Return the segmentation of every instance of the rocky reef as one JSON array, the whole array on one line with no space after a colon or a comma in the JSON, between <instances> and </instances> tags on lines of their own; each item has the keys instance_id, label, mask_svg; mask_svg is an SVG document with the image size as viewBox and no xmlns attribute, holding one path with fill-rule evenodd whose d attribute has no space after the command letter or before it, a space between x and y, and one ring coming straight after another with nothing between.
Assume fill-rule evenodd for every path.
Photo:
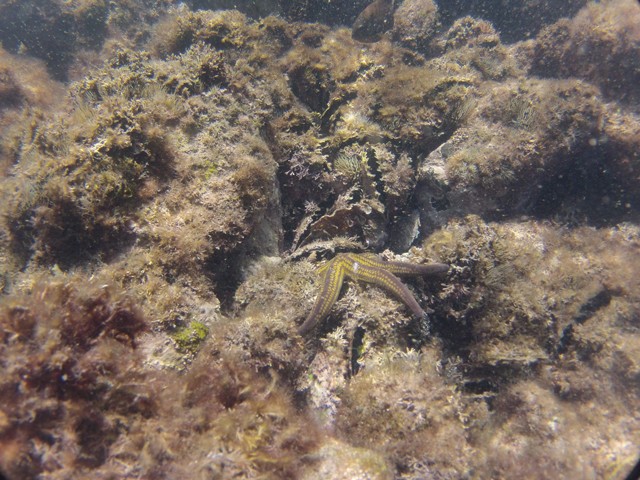
<instances>
[{"instance_id":1,"label":"rocky reef","mask_svg":"<svg viewBox=\"0 0 640 480\"><path fill-rule=\"evenodd\" d=\"M227 1L121 2L47 0L39 2L4 2L0 13L0 478L282 478L323 479L527 478L622 478L636 460L640 401L640 283L640 202L639 5L630 1L549 3L530 21L535 2L396 1L392 26L379 41L359 43L348 27L369 2L247 2L239 12ZM348 281L318 327L302 336L298 331L323 287L318 272L336 255L353 252L392 262L449 264L445 276L401 278L427 316L415 318L409 308L382 288Z\"/></svg>"}]
</instances>

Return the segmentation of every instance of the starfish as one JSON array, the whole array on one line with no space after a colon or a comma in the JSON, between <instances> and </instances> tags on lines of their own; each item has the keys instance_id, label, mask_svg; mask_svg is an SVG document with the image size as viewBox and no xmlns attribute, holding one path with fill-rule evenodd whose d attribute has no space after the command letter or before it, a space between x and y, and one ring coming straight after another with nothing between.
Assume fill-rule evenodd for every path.
<instances>
[{"instance_id":1,"label":"starfish","mask_svg":"<svg viewBox=\"0 0 640 480\"><path fill-rule=\"evenodd\" d=\"M318 273L323 277L323 286L320 294L316 299L313 309L298 330L299 335L305 335L326 317L339 296L345 277L357 281L362 281L380 286L393 294L405 303L417 318L425 318L426 314L407 287L400 280L396 275L436 275L445 273L450 269L448 265L439 263L427 264L415 264L403 262L389 262L383 260L375 254L340 254L318 269Z\"/></svg>"}]
</instances>

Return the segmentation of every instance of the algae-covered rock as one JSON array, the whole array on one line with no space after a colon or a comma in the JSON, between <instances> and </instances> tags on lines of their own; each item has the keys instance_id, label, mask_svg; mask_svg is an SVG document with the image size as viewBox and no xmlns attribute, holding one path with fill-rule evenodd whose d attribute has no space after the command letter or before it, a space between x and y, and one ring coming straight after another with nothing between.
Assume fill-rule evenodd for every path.
<instances>
[{"instance_id":1,"label":"algae-covered rock","mask_svg":"<svg viewBox=\"0 0 640 480\"><path fill-rule=\"evenodd\" d=\"M444 144L429 154L421 164L419 177L425 190L423 222L433 224L460 213L478 213L495 217L520 213L538 215L563 214L564 209L581 210L596 223L600 217L609 218L625 214L624 209L618 211L600 203L604 195L617 197L613 204L626 203L627 194L614 186L626 184L625 176L616 165L628 156L621 150L608 154L598 140L606 137L602 128L615 118L598 98L596 88L576 80L551 81L547 80L513 80L489 87L479 93L475 115ZM608 176L611 183L591 183L590 188L594 193L580 192L579 179L591 179L603 174ZM440 190L442 199L439 208L430 201L434 183ZM610 171L602 172L601 162L608 162L612 167ZM631 135L626 140L633 142Z\"/></svg>"},{"instance_id":2,"label":"algae-covered rock","mask_svg":"<svg viewBox=\"0 0 640 480\"><path fill-rule=\"evenodd\" d=\"M93 255L114 256L129 248L138 240L153 248L142 253L154 268L162 267L165 275L173 269L186 271L188 262L201 271L209 263L220 277L237 272L215 253L244 249L251 234L261 240L252 247L267 253L278 242L277 210L269 207L275 205L275 163L255 128L252 135L243 130L252 122L238 123L235 131L245 138L244 148L231 151L228 146L235 130L225 127L240 116L238 98L224 89L224 62L220 56L204 46L190 48L182 57L156 63L146 55L122 49L99 71L74 84L67 114L58 113L59 122L51 123L42 118L37 137L24 146L12 181L13 191L7 186L4 192L11 197L3 206L13 252L21 262L33 259L43 264L71 267ZM228 102L226 113L219 108L219 102Z\"/></svg>"},{"instance_id":3,"label":"algae-covered rock","mask_svg":"<svg viewBox=\"0 0 640 480\"><path fill-rule=\"evenodd\" d=\"M413 49L422 52L426 51L430 41L437 31L438 24L437 5L431 0L404 0L394 13L394 26L392 32L392 37L394 41L405 47Z\"/></svg>"},{"instance_id":4,"label":"algae-covered rock","mask_svg":"<svg viewBox=\"0 0 640 480\"><path fill-rule=\"evenodd\" d=\"M414 0L395 2L394 28L374 43L355 42L349 27L368 1L245 2L240 12L227 0L196 0L169 6L157 1L46 1L24 6L5 1L0 38L10 53L0 50L0 387L0 478L360 478L365 479L606 477L629 467L638 435L639 381L638 185L640 134L633 73L635 7L615 1L589 5L572 19L557 20L585 3L528 2L478 14L494 1L438 3ZM444 263L450 268L438 277L402 277L402 296L383 262ZM312 331L299 332L324 290L331 293L328 311ZM362 261L375 258L373 283L360 282ZM72 78L66 83L52 81L42 62L59 78ZM283 16L259 18L270 7ZM51 33L50 45L37 42Z\"/></svg>"},{"instance_id":5,"label":"algae-covered rock","mask_svg":"<svg viewBox=\"0 0 640 480\"><path fill-rule=\"evenodd\" d=\"M613 305L635 301L627 293L634 284L629 269L621 264L637 247L633 235L627 238L616 229L600 232L584 228L575 232L562 234L549 227L527 223L517 224L485 225L476 218L469 218L463 223L453 224L431 237L425 246L445 261L454 263L457 256L462 260L452 277L450 286L440 293L448 320L441 319L437 327L450 342L471 355L472 363L479 362L478 372L492 371L492 378L485 379L492 385L513 375L513 368L525 371L538 364L574 349L576 355L591 355L589 342L576 344L574 332L590 330L583 324L593 322L591 328L604 328L612 334L615 329L610 322L622 321L621 309ZM601 249L606 237L607 253ZM614 308L620 313L615 314L608 311Z\"/></svg>"},{"instance_id":6,"label":"algae-covered rock","mask_svg":"<svg viewBox=\"0 0 640 480\"><path fill-rule=\"evenodd\" d=\"M515 0L481 0L477 1L458 0L450 2L441 2L440 9L443 21L447 23L466 15L485 19L493 23L509 43L534 36L539 30L563 17L575 15L587 2L586 0L554 0L542 3L536 2L522 2Z\"/></svg>"},{"instance_id":7,"label":"algae-covered rock","mask_svg":"<svg viewBox=\"0 0 640 480\"><path fill-rule=\"evenodd\" d=\"M49 0L28 3L13 1L4 2L0 7L0 16L4 19L0 24L0 34L4 48L13 53L20 51L41 59L45 62L52 76L59 80L69 79L69 72L73 64L85 56L92 57L92 53L101 49L110 33L115 34L129 33L132 40L146 29L145 23L157 19L161 11L166 9L167 3L163 0L151 0L112 2L101 0L80 0L72 1Z\"/></svg>"},{"instance_id":8,"label":"algae-covered rock","mask_svg":"<svg viewBox=\"0 0 640 480\"><path fill-rule=\"evenodd\" d=\"M391 470L383 457L373 451L362 448L354 447L339 441L335 440L327 443L315 453L316 459L311 467L302 473L301 479L308 480L324 479L329 478L339 480L385 480L394 478Z\"/></svg>"},{"instance_id":9,"label":"algae-covered rock","mask_svg":"<svg viewBox=\"0 0 640 480\"><path fill-rule=\"evenodd\" d=\"M532 70L532 74L556 78L578 77L587 80L600 87L607 97L637 102L640 97L638 87L640 80L638 64L640 56L640 7L637 2L617 1L587 4L573 19L564 18L543 30L536 39Z\"/></svg>"},{"instance_id":10,"label":"algae-covered rock","mask_svg":"<svg viewBox=\"0 0 640 480\"><path fill-rule=\"evenodd\" d=\"M502 80L508 77L519 75L517 63L506 46L502 44L499 34L491 23L485 20L481 20L471 17L464 17L455 21L448 30L433 41L433 49L444 53L448 60L469 66L478 71L487 80Z\"/></svg>"},{"instance_id":11,"label":"algae-covered rock","mask_svg":"<svg viewBox=\"0 0 640 480\"><path fill-rule=\"evenodd\" d=\"M34 128L33 117L37 117L60 103L64 97L64 87L49 76L42 61L26 56L19 56L8 53L4 48L0 48L0 130L1 134L0 147L0 176L5 177L18 157L23 144L25 134Z\"/></svg>"}]
</instances>

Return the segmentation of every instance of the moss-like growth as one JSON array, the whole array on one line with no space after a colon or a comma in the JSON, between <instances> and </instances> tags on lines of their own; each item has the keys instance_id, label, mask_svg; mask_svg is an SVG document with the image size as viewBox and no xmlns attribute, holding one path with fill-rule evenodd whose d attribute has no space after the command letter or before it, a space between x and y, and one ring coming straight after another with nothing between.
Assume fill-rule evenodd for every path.
<instances>
[{"instance_id":1,"label":"moss-like growth","mask_svg":"<svg viewBox=\"0 0 640 480\"><path fill-rule=\"evenodd\" d=\"M527 368L544 358L564 352L575 330L580 330L583 323L613 302L626 290L624 286L628 271L617 266L620 258L629 246L623 241L616 246L610 256L596 260L593 250L599 241L599 234L585 230L562 236L547 228L535 225L485 226L474 217L463 223L452 226L433 236L427 244L429 251L436 251L445 261L456 262L455 257L464 260L449 286L440 293L448 319L441 322L442 333L465 351L470 348L476 360L485 359L490 365L507 367L505 375L512 375L510 368ZM593 270L579 267L583 255L600 265ZM618 278L614 281L609 273L593 275L600 267ZM581 253L575 254L571 248L577 248Z\"/></svg>"},{"instance_id":2,"label":"moss-like growth","mask_svg":"<svg viewBox=\"0 0 640 480\"><path fill-rule=\"evenodd\" d=\"M593 87L577 81L547 81L524 80L507 82L491 86L477 101L475 114L464 128L459 129L443 147L435 151L423 164L425 178L454 188L449 197L451 209L490 215L496 208L508 213L520 211L548 215L550 208L559 208L558 196L569 196L568 201L580 196L568 187L579 173L590 169L580 161L576 165L576 158L599 153L592 150L601 134L603 119L607 114L605 106L598 100L597 92ZM591 207L586 207L590 214L596 213ZM614 183L625 182L620 176ZM597 175L594 171L586 175Z\"/></svg>"},{"instance_id":3,"label":"moss-like growth","mask_svg":"<svg viewBox=\"0 0 640 480\"><path fill-rule=\"evenodd\" d=\"M533 74L557 78L576 77L586 79L601 88L607 97L637 101L640 97L638 86L640 82L638 63L639 54L638 49L640 11L635 4L617 0L604 3L589 3L572 19L562 19L542 31L536 40L532 69Z\"/></svg>"},{"instance_id":4,"label":"moss-like growth","mask_svg":"<svg viewBox=\"0 0 640 480\"><path fill-rule=\"evenodd\" d=\"M464 17L455 21L448 31L433 42L433 48L441 50L449 60L470 66L481 74L483 78L491 80L499 80L518 75L519 71L512 55L501 42L500 37L492 24L484 20L479 20L472 17Z\"/></svg>"},{"instance_id":5,"label":"moss-like growth","mask_svg":"<svg viewBox=\"0 0 640 480\"><path fill-rule=\"evenodd\" d=\"M124 28L145 29L139 24L134 26L136 17L153 16L153 10L163 2L154 0L137 5L133 2L122 2L116 5L103 0L78 0L71 2L56 0L45 0L34 4L21 5L16 2L7 2L0 6L0 15L6 20L0 27L0 36L3 40L4 48L14 53L21 50L44 61L53 77L59 80L67 80L72 65L78 56L89 55L88 51L96 51L103 47L110 26L113 30ZM129 19L117 25L117 10L131 6Z\"/></svg>"},{"instance_id":6,"label":"moss-like growth","mask_svg":"<svg viewBox=\"0 0 640 480\"><path fill-rule=\"evenodd\" d=\"M19 156L23 146L25 132L33 129L35 119L53 106L59 104L64 96L63 87L51 79L42 62L29 57L12 55L0 47L0 104L2 108L0 114L0 130L1 134L0 149L0 174L5 175ZM27 110L31 110L31 114L27 114Z\"/></svg>"},{"instance_id":7,"label":"moss-like growth","mask_svg":"<svg viewBox=\"0 0 640 480\"><path fill-rule=\"evenodd\" d=\"M147 325L137 308L126 298L113 294L105 287L83 284L83 279L69 279L48 284L42 281L35 285L33 294L5 299L0 310L0 337L2 341L3 370L0 379L4 416L0 430L0 436L3 447L0 454L0 471L9 477L34 478L41 473L68 468L75 464L80 468L95 468L103 464L109 456L109 449L119 436L116 417L128 418L129 424L134 418L152 415L157 406L149 389L138 384L141 377L135 349Z\"/></svg>"},{"instance_id":8,"label":"moss-like growth","mask_svg":"<svg viewBox=\"0 0 640 480\"><path fill-rule=\"evenodd\" d=\"M210 344L184 377L145 368L140 345L147 323L128 298L87 282L85 278L67 277L54 282L38 282L31 294L5 298L0 309L0 334L3 365L0 381L3 413L0 417L0 472L7 477L34 478L42 474L68 476L82 471L84 475L125 475L133 469L149 476L193 475L193 465L198 463L198 475L213 471L247 476L257 474L273 478L294 477L303 468L305 455L313 451L322 436L296 410L275 376L257 374L229 349L222 355L216 344ZM194 322L192 330L201 336L204 327ZM218 456L210 457L211 451L219 452Z\"/></svg>"},{"instance_id":9,"label":"moss-like growth","mask_svg":"<svg viewBox=\"0 0 640 480\"><path fill-rule=\"evenodd\" d=\"M208 327L202 323L197 321L193 321L183 328L172 334L172 338L176 344L178 351L191 357L195 355L206 338L209 332Z\"/></svg>"},{"instance_id":10,"label":"moss-like growth","mask_svg":"<svg viewBox=\"0 0 640 480\"><path fill-rule=\"evenodd\" d=\"M436 34L438 27L438 8L436 4L433 0L404 0L397 9L394 15L394 24L392 32L393 41L407 48L426 53L429 49L429 44L432 38Z\"/></svg>"},{"instance_id":11,"label":"moss-like growth","mask_svg":"<svg viewBox=\"0 0 640 480\"><path fill-rule=\"evenodd\" d=\"M405 472L411 478L416 478L425 473L424 459L440 472L460 471L469 460L471 450L465 446L465 430L471 426L464 421L471 414L476 422L482 422L488 413L485 408L480 417L481 407L474 412L472 403L465 405L457 394L453 385L448 385L435 369L435 350L429 349L423 353L411 352L394 356L388 352L384 353L379 351L371 354L368 364L374 367L354 377L341 396L342 402L338 410L337 424L340 432L357 445L382 447L399 470ZM372 443L372 439L382 439ZM426 383L430 388L423 388Z\"/></svg>"},{"instance_id":12,"label":"moss-like growth","mask_svg":"<svg viewBox=\"0 0 640 480\"><path fill-rule=\"evenodd\" d=\"M248 40L248 29L246 17L238 11L232 10L215 12L209 11L187 12L178 10L171 14L157 25L153 44L155 52L160 55L184 53L192 44L203 43L217 49L236 49L245 45Z\"/></svg>"},{"instance_id":13,"label":"moss-like growth","mask_svg":"<svg viewBox=\"0 0 640 480\"><path fill-rule=\"evenodd\" d=\"M58 124L50 124L37 129L37 136L21 149L20 168L15 174L13 198L4 206L14 244L14 251L22 255L31 254L39 261L46 264L58 263L65 268L100 250L100 238L116 243L115 238L126 239L127 219L115 210L140 197L138 190L146 176L164 177L174 156L171 146L158 126L152 103L142 100L142 89L136 91L133 81L120 86L126 89L124 94L114 93L115 86L93 84L96 89L95 95L80 87L73 115L66 118L59 117ZM34 184L36 188L25 185L25 181Z\"/></svg>"},{"instance_id":14,"label":"moss-like growth","mask_svg":"<svg viewBox=\"0 0 640 480\"><path fill-rule=\"evenodd\" d=\"M552 0L543 4L532 2L521 2L513 0L480 0L472 3L457 1L439 5L442 19L444 23L453 22L457 19L466 15L485 19L494 24L508 43L514 42L532 37L542 28L556 21L562 17L575 15L578 10L588 3L587 0Z\"/></svg>"},{"instance_id":15,"label":"moss-like growth","mask_svg":"<svg viewBox=\"0 0 640 480\"><path fill-rule=\"evenodd\" d=\"M570 39L582 38L597 52L633 52L633 41L618 49L604 37L630 40L634 31L627 23L609 30L613 2L590 7L533 40L509 46L500 39L505 19L491 9L492 18L447 18L461 3L439 4L444 26L435 23L433 2L397 2L396 29L378 43L356 44L348 28L267 18L254 21L238 11L190 11L191 2L168 8L164 0L106 2L47 0L20 10L14 1L0 7L11 29L15 13L37 12L44 34L58 21L74 20L74 29L57 31L52 43L73 61L72 84L55 85L37 61L0 52L0 363L0 477L283 478L483 478L605 476L615 468L610 459L631 457L640 426L627 412L638 410L638 241L637 217L640 138L631 85L629 106L616 101L620 93L597 77L608 68L557 73L583 78L558 80L526 78L529 67L542 72L541 55L565 37L567 59L575 52ZM449 263L449 273L437 281L413 277L405 282L429 318L412 319L403 305L378 287L348 282L315 334L302 338L296 331L322 288L315 268L338 253L373 250L388 260ZM367 0L277 2L284 16L336 14L330 21L348 25ZM573 29L588 17L608 27L579 36ZM609 104L600 101L598 87L605 88ZM535 3L524 1L517 11L525 12ZM34 44L25 41L23 51L35 53Z\"/></svg>"}]
</instances>

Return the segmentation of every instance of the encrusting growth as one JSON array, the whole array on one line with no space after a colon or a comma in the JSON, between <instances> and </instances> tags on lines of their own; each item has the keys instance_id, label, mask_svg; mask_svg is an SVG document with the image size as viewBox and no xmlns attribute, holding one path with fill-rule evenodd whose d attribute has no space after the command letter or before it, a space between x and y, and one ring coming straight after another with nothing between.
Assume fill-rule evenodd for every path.
<instances>
[{"instance_id":1,"label":"encrusting growth","mask_svg":"<svg viewBox=\"0 0 640 480\"><path fill-rule=\"evenodd\" d=\"M400 280L396 275L412 275L416 276L444 274L448 271L449 265L437 263L423 265L401 262L388 262L373 254L340 254L319 269L319 273L323 276L323 286L311 312L303 324L298 329L299 335L305 335L326 317L339 295L345 277L353 280L376 284L392 293L406 304L417 318L424 318L426 314L407 287Z\"/></svg>"}]
</instances>

